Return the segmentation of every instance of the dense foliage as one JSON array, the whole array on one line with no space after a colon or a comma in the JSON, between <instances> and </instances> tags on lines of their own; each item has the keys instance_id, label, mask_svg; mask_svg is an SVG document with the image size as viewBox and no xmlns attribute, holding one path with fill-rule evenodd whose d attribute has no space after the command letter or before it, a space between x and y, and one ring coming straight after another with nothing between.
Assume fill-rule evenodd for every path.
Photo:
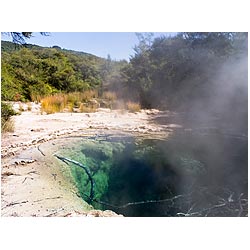
<instances>
[{"instance_id":1,"label":"dense foliage","mask_svg":"<svg viewBox=\"0 0 250 250\"><path fill-rule=\"evenodd\" d=\"M141 103L144 107L165 107L171 109L184 108L193 101L201 101L206 105L208 100L219 85L221 84L223 88L227 88L228 83L225 81L235 81L231 83L236 85L243 84L247 87L247 33L180 33L176 36L172 37L162 37L152 40L151 33L143 35L139 33L139 44L135 48L135 54L131 59L130 64L124 69L125 83L129 90L129 93L134 93L134 99L139 99ZM244 75L240 75L238 64L242 58L245 64L245 68ZM232 75L232 71L235 79L227 79L226 73ZM232 65L232 68L225 72L224 66ZM223 80L221 74L225 74ZM241 80L241 83L236 82Z\"/></svg>"},{"instance_id":2,"label":"dense foliage","mask_svg":"<svg viewBox=\"0 0 250 250\"><path fill-rule=\"evenodd\" d=\"M111 82L116 77L116 73L119 69L120 62L114 62L110 59L106 60L86 53L64 50L57 46L50 48L43 48L38 46L28 45L23 46L14 44L10 42L6 42L2 41L2 77L1 81L2 89L1 94L2 100L11 100L15 101L22 100L38 100L42 97L50 95L59 92L71 92L89 90L93 89L102 91L101 90L108 78Z\"/></svg>"}]
</instances>

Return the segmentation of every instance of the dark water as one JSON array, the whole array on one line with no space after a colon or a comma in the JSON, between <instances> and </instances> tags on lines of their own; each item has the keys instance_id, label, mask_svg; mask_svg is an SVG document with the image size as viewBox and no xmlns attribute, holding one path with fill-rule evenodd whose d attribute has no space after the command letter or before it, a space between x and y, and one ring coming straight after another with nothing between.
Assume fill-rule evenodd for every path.
<instances>
[{"instance_id":1,"label":"dark water","mask_svg":"<svg viewBox=\"0 0 250 250\"><path fill-rule=\"evenodd\" d=\"M98 209L109 209L126 216L237 216L247 216L247 207L248 187L247 140L240 137L210 133L197 133L180 131L166 140L144 139L129 137L109 135L102 137L83 139L79 138L74 140L73 147L60 153L70 158L78 161L87 166L95 183L94 190L94 199L89 201L90 187L90 181L84 170L76 166L71 167L80 195Z\"/></svg>"}]
</instances>

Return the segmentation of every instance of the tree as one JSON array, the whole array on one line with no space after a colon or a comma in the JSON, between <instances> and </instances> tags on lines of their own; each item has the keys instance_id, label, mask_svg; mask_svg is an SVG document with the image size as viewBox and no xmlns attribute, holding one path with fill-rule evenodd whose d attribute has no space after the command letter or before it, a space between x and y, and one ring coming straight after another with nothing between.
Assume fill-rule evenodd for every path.
<instances>
[{"instance_id":1,"label":"tree","mask_svg":"<svg viewBox=\"0 0 250 250\"><path fill-rule=\"evenodd\" d=\"M32 33L34 32L5 32L5 34L10 35L12 37L12 41L17 44L26 44L26 40L32 37ZM41 35L47 36L50 34L47 32L40 32Z\"/></svg>"},{"instance_id":2,"label":"tree","mask_svg":"<svg viewBox=\"0 0 250 250\"><path fill-rule=\"evenodd\" d=\"M134 91L128 91L131 92L130 99L138 99L143 107L151 107L149 100L148 95L152 85L151 74L152 68L150 56L151 50L152 41L153 33L135 33L139 41L138 45L134 47L135 55L131 59L129 65L123 69L123 74L125 78L125 84L129 89Z\"/></svg>"},{"instance_id":3,"label":"tree","mask_svg":"<svg viewBox=\"0 0 250 250\"><path fill-rule=\"evenodd\" d=\"M165 108L177 110L191 110L195 106L201 108L205 108L212 107L213 99L221 80L218 80L223 69L224 65L231 64L233 69L236 73L238 69L233 67L234 63L247 55L247 34L243 33L217 32L201 32L191 33L187 32L178 34L174 37L161 37L150 41L151 35L146 36L142 34L137 35L139 39L139 43L135 48L135 54L131 59L129 64L123 71L125 81L125 85L129 93L133 93L135 99L139 100L143 107L148 107ZM235 79L232 84L239 85ZM224 77L229 73L226 71ZM232 81L232 77L228 82Z\"/></svg>"}]
</instances>

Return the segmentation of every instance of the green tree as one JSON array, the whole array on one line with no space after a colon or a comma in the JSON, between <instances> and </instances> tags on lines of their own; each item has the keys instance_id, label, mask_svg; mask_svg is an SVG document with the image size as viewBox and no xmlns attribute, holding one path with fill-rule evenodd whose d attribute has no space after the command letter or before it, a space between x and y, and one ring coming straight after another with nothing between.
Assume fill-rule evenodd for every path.
<instances>
[{"instance_id":1,"label":"green tree","mask_svg":"<svg viewBox=\"0 0 250 250\"><path fill-rule=\"evenodd\" d=\"M125 81L128 88L133 90L131 93L130 98L139 99L143 107L150 107L149 97L148 99L149 92L152 86L151 72L152 70L151 58L150 57L152 40L153 34L151 33L136 33L139 41L139 45L136 45L134 49L135 53L134 57L131 58L130 63L127 67L123 69L123 76L125 77Z\"/></svg>"}]
</instances>

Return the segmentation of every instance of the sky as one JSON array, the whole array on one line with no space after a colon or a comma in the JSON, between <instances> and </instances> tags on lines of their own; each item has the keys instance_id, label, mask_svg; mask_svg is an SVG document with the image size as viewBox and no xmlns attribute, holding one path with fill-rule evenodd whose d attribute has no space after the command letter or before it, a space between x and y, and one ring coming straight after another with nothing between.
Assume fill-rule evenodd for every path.
<instances>
[{"instance_id":1,"label":"sky","mask_svg":"<svg viewBox=\"0 0 250 250\"><path fill-rule=\"evenodd\" d=\"M136 44L138 44L138 40L134 32L50 32L48 36L42 36L40 33L34 32L32 37L26 41L27 43L34 44L47 47L51 47L55 45L60 46L61 48L79 51L90 53L100 57L107 58L108 54L110 55L113 60L120 60L124 59L128 60L134 53L133 49ZM159 32L155 32L154 37L174 35L176 33ZM11 41L11 37L5 34L1 35L2 40Z\"/></svg>"}]
</instances>

